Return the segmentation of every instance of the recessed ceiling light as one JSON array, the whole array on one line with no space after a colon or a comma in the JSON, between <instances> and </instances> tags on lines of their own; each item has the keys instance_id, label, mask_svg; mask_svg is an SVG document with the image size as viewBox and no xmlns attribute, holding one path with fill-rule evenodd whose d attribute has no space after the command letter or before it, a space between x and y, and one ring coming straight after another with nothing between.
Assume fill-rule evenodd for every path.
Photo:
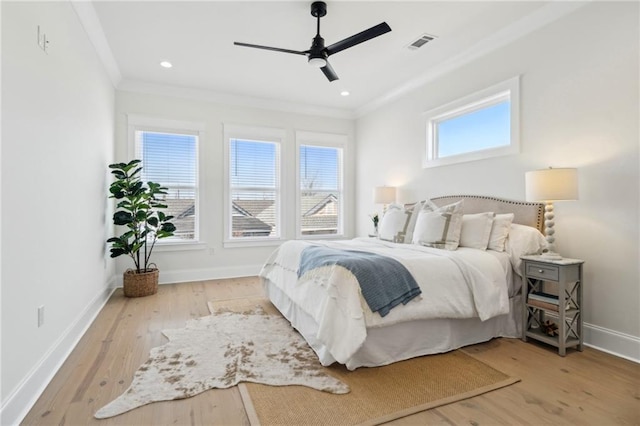
<instances>
[{"instance_id":1,"label":"recessed ceiling light","mask_svg":"<svg viewBox=\"0 0 640 426\"><path fill-rule=\"evenodd\" d=\"M169 62L167 61L163 61L159 64L163 67L166 68L171 68L172 66L173 65Z\"/></svg>"},{"instance_id":2,"label":"recessed ceiling light","mask_svg":"<svg viewBox=\"0 0 640 426\"><path fill-rule=\"evenodd\" d=\"M350 92L345 90L346 91L342 91L341 94L340 92L341 96L345 96L345 97L350 95Z\"/></svg>"}]
</instances>

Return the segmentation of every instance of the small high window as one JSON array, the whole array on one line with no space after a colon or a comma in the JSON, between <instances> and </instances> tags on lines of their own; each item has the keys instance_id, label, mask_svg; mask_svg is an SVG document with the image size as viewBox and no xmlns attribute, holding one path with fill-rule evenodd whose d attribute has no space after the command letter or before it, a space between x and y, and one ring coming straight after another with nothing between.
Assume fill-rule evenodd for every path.
<instances>
[{"instance_id":1,"label":"small high window","mask_svg":"<svg viewBox=\"0 0 640 426\"><path fill-rule=\"evenodd\" d=\"M519 152L519 80L517 77L430 111L427 114L427 143L424 167L431 167L483 159L515 153Z\"/></svg>"}]
</instances>

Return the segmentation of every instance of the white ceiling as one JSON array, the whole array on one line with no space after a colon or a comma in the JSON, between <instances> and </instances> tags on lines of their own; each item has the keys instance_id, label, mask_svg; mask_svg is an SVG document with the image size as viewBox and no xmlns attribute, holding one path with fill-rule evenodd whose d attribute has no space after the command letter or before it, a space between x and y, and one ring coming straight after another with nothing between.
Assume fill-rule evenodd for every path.
<instances>
[{"instance_id":1,"label":"white ceiling","mask_svg":"<svg viewBox=\"0 0 640 426\"><path fill-rule=\"evenodd\" d=\"M327 14L321 21L321 34L328 45L385 21L391 26L391 32L331 56L330 61L340 79L330 83L319 69L309 67L304 56L233 46L235 41L300 50L307 50L315 33L315 19L310 14L310 1L273 2L269 1L195 1L93 1L97 17L90 32L95 45L96 33L101 37L100 26L122 79L117 83L119 87L147 86L181 88L229 96L257 98L293 105L307 105L352 113L361 111L424 78L501 44L508 38L545 23L564 13L557 2L414 1L410 2L383 1L371 2L328 1ZM415 51L405 47L423 33L438 36L436 40ZM167 70L158 65L163 59L172 62L173 67ZM347 98L339 94L344 90L351 92Z\"/></svg>"}]
</instances>

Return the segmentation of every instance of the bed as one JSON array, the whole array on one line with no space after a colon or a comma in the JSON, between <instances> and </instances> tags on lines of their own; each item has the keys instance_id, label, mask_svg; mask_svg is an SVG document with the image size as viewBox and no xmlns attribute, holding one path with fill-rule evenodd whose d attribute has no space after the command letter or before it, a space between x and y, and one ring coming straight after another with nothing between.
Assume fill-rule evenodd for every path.
<instances>
[{"instance_id":1,"label":"bed","mask_svg":"<svg viewBox=\"0 0 640 426\"><path fill-rule=\"evenodd\" d=\"M418 241L418 234L411 236L406 224L399 238L359 238L341 241L288 241L275 250L263 267L260 275L266 296L301 334L317 354L320 361L325 366L338 362L350 369L385 365L418 356L444 352L499 337L521 337L522 309L520 266L520 255L538 253L544 248L545 241L542 235L544 204L481 196L462 195L432 198L428 203L433 208L446 209L455 206L463 211L463 232L472 227L467 219L489 214L493 222L492 239L498 223L497 218L509 219L504 232L503 250L480 250L467 243L452 250L409 243ZM353 271L336 264L317 265L302 274L301 260L308 259L311 250L364 253L400 263L414 277L421 293L387 311L374 312L363 296L363 289ZM397 207L404 212L413 212L415 218L425 203ZM414 222L415 231L423 233L421 222Z\"/></svg>"}]
</instances>

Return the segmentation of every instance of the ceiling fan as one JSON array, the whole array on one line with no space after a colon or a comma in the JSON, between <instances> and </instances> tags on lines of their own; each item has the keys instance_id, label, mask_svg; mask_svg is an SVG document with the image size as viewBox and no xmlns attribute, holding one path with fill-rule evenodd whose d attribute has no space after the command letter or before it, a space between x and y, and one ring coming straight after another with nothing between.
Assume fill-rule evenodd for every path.
<instances>
[{"instance_id":1,"label":"ceiling fan","mask_svg":"<svg viewBox=\"0 0 640 426\"><path fill-rule=\"evenodd\" d=\"M391 29L386 22L381 23L375 26L337 42L325 48L324 40L320 35L320 18L327 14L326 2L316 1L311 4L311 15L317 18L317 33L312 42L310 49L301 51L244 43L234 41L234 45L261 49L308 56L308 64L315 67L319 67L330 82L338 79L337 75L331 66L328 61L328 57L332 55L391 31Z\"/></svg>"}]
</instances>

